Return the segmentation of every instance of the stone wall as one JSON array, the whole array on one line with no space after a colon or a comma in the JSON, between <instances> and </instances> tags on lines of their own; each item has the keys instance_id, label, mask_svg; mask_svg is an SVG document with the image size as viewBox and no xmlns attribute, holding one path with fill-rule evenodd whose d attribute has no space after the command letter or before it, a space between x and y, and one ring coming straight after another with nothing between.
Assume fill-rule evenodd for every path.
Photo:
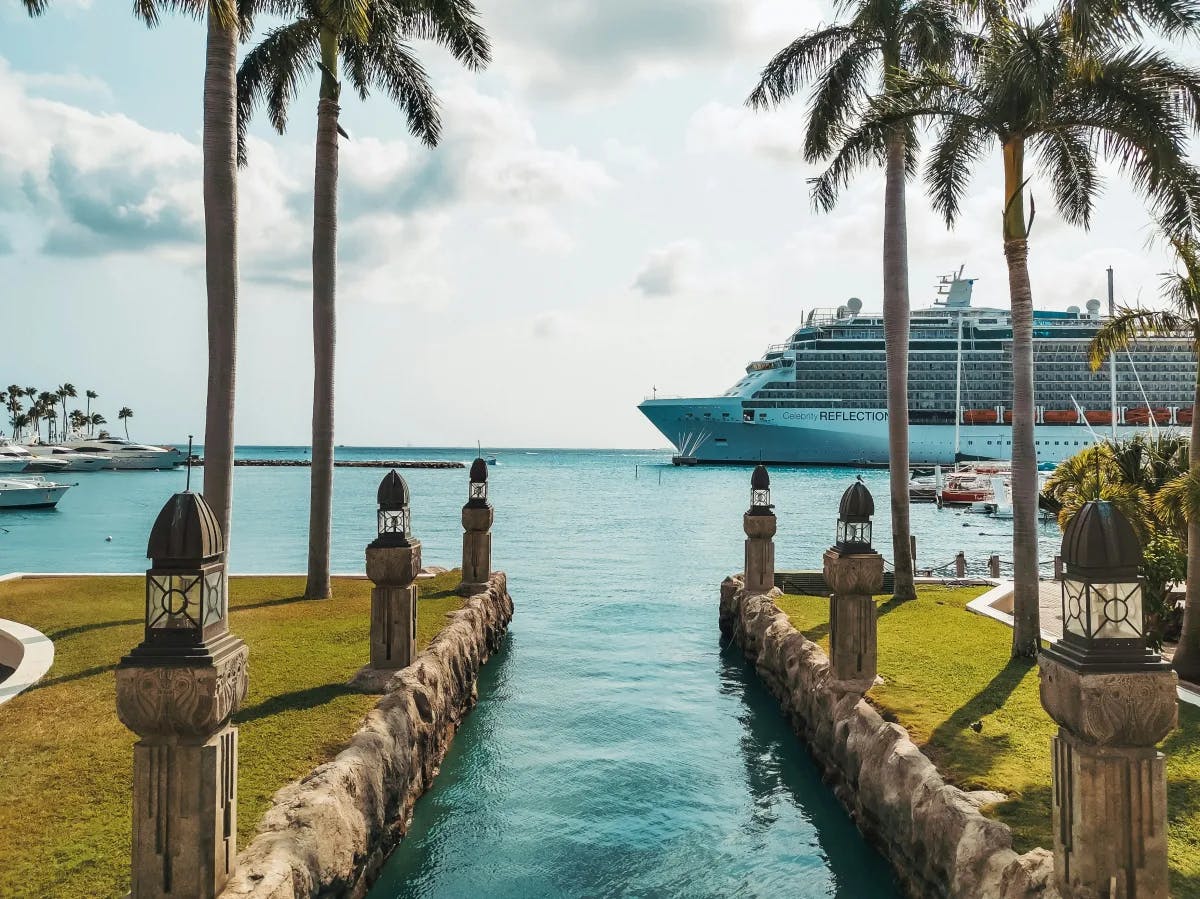
<instances>
[{"instance_id":1,"label":"stone wall","mask_svg":"<svg viewBox=\"0 0 1200 899\"><path fill-rule=\"evenodd\" d=\"M514 611L503 572L492 575L486 591L471 597L413 664L395 673L384 695L342 752L300 781L278 791L252 842L240 853L238 867L222 894L224 898L278 899L363 897L386 857L406 833L415 801L429 788L460 722L477 700L476 683L479 670L499 644Z\"/></svg>"},{"instance_id":2,"label":"stone wall","mask_svg":"<svg viewBox=\"0 0 1200 899\"><path fill-rule=\"evenodd\" d=\"M720 626L723 634L737 643L782 706L796 733L804 739L837 795L866 837L890 860L905 891L913 897L961 897L965 899L1056 899L1060 895L1053 885L1053 855L1041 848L1020 856L1013 851L1010 828L981 814L979 806L1004 798L994 793L968 793L947 783L899 725L886 722L872 706L856 694L839 695L828 687L831 664L821 648L798 632L773 601L781 592L746 596L741 579L734 576L721 585Z\"/></svg>"}]
</instances>

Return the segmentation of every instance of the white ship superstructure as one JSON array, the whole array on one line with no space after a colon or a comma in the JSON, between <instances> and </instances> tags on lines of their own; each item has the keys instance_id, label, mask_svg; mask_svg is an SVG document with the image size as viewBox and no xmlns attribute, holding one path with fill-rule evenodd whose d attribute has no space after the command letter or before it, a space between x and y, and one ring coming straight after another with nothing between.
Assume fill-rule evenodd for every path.
<instances>
[{"instance_id":1,"label":"white ship superstructure","mask_svg":"<svg viewBox=\"0 0 1200 899\"><path fill-rule=\"evenodd\" d=\"M648 398L638 407L679 452L681 461L703 463L886 464L888 457L885 356L882 316L863 313L861 301L854 298L835 310L813 310L796 332L747 366L745 376L721 396L702 398ZM1197 372L1190 344L1184 337L1141 338L1112 364L1093 373L1088 363L1088 345L1102 322L1099 300L1090 300L1084 309L1034 312L1035 442L1039 462L1057 462L1100 439L1163 427L1190 427ZM959 273L943 278L942 301L929 309L914 311L911 318L909 372L910 458L913 464L1011 458L1012 337L1009 310L971 307L972 280Z\"/></svg>"}]
</instances>

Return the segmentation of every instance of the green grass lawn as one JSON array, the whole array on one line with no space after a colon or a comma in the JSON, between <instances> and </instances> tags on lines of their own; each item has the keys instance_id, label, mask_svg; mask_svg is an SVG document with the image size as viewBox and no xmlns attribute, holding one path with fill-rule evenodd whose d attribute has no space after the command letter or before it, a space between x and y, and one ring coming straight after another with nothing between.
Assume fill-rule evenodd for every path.
<instances>
[{"instance_id":1,"label":"green grass lawn","mask_svg":"<svg viewBox=\"0 0 1200 899\"><path fill-rule=\"evenodd\" d=\"M917 600L898 604L880 597L878 626L879 672L887 683L874 687L867 696L888 719L900 722L950 781L965 789L999 790L1013 798L984 811L1012 827L1015 847L1020 853L1039 845L1052 850L1050 740L1057 728L1039 704L1037 663L1010 659L1011 630L1003 624L968 612L964 606L982 592L977 588L921 587ZM1200 897L1200 709L1180 703L1180 727L1161 745L1168 758L1169 804L1169 846L1173 897ZM828 599L787 594L777 602L796 627L828 651ZM978 734L969 725L975 721L983 722Z\"/></svg>"},{"instance_id":2,"label":"green grass lawn","mask_svg":"<svg viewBox=\"0 0 1200 899\"><path fill-rule=\"evenodd\" d=\"M55 642L55 664L39 684L0 707L0 895L66 899L117 896L129 891L132 747L136 737L116 719L114 669L120 657L141 640L144 597L142 578L25 579L0 584L0 617L21 621L43 632ZM303 601L303 577L231 579L231 629L250 646L250 692L235 720L240 725L239 848L246 845L276 790L334 756L378 697L350 690L344 682L369 659L369 580L335 579L331 601ZM460 573L450 572L421 582L418 647L423 649L445 625L447 614L463 605L454 592Z\"/></svg>"}]
</instances>

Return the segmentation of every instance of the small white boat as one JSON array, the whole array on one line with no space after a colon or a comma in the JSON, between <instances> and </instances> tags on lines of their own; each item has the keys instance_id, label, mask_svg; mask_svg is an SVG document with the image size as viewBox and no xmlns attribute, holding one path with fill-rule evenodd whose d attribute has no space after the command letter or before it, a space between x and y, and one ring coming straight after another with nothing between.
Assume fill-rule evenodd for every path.
<instances>
[{"instance_id":1,"label":"small white boat","mask_svg":"<svg viewBox=\"0 0 1200 899\"><path fill-rule=\"evenodd\" d=\"M26 478L8 478L0 477L0 509L53 508L72 485L55 483L38 476Z\"/></svg>"},{"instance_id":2,"label":"small white boat","mask_svg":"<svg viewBox=\"0 0 1200 899\"><path fill-rule=\"evenodd\" d=\"M17 473L25 471L28 467L32 457L24 448L13 443L6 438L0 436L0 475Z\"/></svg>"}]
</instances>

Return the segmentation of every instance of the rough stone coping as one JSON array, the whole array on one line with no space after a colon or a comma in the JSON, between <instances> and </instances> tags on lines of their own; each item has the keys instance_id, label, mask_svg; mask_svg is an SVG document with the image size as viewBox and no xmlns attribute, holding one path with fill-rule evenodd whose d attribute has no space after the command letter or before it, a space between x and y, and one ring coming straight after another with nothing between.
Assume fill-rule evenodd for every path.
<instances>
[{"instance_id":1,"label":"rough stone coping","mask_svg":"<svg viewBox=\"0 0 1200 899\"><path fill-rule=\"evenodd\" d=\"M0 704L5 703L40 680L52 666L55 654L53 642L40 631L18 622L0 618L0 663L15 669L9 677L0 681Z\"/></svg>"}]
</instances>

